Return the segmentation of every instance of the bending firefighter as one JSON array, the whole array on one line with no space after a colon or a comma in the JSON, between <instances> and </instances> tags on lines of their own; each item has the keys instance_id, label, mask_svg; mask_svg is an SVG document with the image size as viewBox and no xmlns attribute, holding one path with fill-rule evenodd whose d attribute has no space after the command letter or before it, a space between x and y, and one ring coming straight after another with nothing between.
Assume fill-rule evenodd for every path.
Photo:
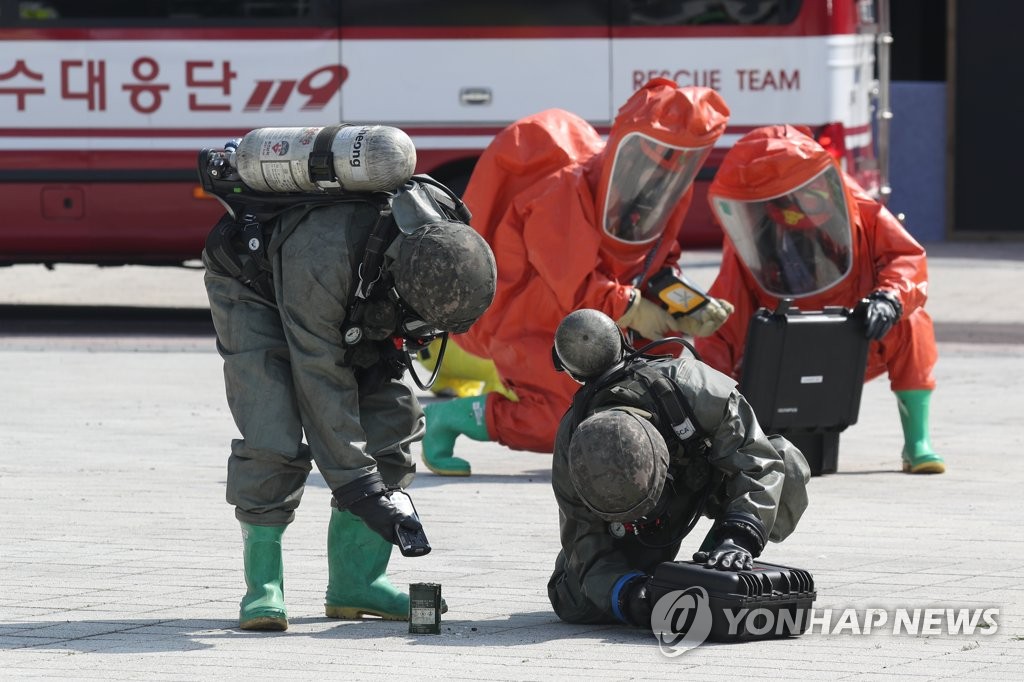
<instances>
[{"instance_id":1,"label":"bending firefighter","mask_svg":"<svg viewBox=\"0 0 1024 682\"><path fill-rule=\"evenodd\" d=\"M937 352L932 321L924 307L927 296L928 276L925 250L887 209L867 196L816 141L791 125L756 129L737 142L724 159L709 190L709 201L725 233L721 270L709 292L734 302L737 312L714 334L696 341L696 348L709 365L738 378L750 319L760 306L775 310L780 299L792 298L796 307L809 312L829 306L864 307L869 348L865 382L886 372L896 397L904 436L902 470L914 473L943 473L946 464L931 446L929 435L929 403L936 384L933 373Z\"/></svg>"},{"instance_id":2,"label":"bending firefighter","mask_svg":"<svg viewBox=\"0 0 1024 682\"><path fill-rule=\"evenodd\" d=\"M566 314L584 307L602 311L637 338L655 339L678 334L707 335L727 318L732 308L727 302L714 300L686 281L676 266L679 255L678 235L691 200L693 179L728 121L728 108L715 90L680 86L666 79L654 79L634 93L618 112L606 145L590 124L564 110L547 110L518 121L497 135L479 161L464 196L474 215L472 226L492 245L500 271L494 303L469 332L453 337L460 349L479 361L493 363L504 390L427 405L427 431L423 443L424 462L434 473L469 476L470 463L453 455L457 436L466 435L477 441L494 440L513 449L551 453L559 419L575 392L574 382L554 371L548 360L556 326Z\"/></svg>"},{"instance_id":3,"label":"bending firefighter","mask_svg":"<svg viewBox=\"0 0 1024 682\"><path fill-rule=\"evenodd\" d=\"M675 560L684 539L703 515L715 522L692 559L718 570L749 570L769 540L780 542L794 530L807 504L806 485L811 473L800 451L781 436L767 437L732 380L692 357L646 356L626 345L613 320L596 310L581 310L568 315L559 326L554 339L554 361L570 376L583 384L559 426L553 460L552 483L559 510L561 549L547 589L552 606L562 620L574 623L620 622L649 628L653 605L646 592L657 565Z\"/></svg>"},{"instance_id":4,"label":"bending firefighter","mask_svg":"<svg viewBox=\"0 0 1024 682\"><path fill-rule=\"evenodd\" d=\"M410 354L446 332L465 332L492 301L496 272L492 253L482 238L456 216L454 199L424 176L411 176L416 154L405 132L384 126L334 126L323 129L263 129L250 133L236 146L212 155L201 175L226 202L230 211L213 230L204 251L205 280L224 369L227 400L241 437L232 441L227 470L227 497L242 528L246 592L240 607L240 628L256 630L287 629L281 538L298 509L313 461L332 493L327 540L328 573L325 612L331 618L359 618L368 615L397 620L408 618L409 596L389 583L386 572L394 543L412 557L429 551L422 525L403 492L416 473L409 446L423 435L424 419L413 390L402 380ZM245 175L246 163L263 150L302 156L284 162L304 180L314 179L323 189L294 188L286 195L251 190L264 178ZM363 153L354 180L343 176L353 149ZM290 177L267 172L267 182ZM276 162L264 158L253 173Z\"/></svg>"}]
</instances>

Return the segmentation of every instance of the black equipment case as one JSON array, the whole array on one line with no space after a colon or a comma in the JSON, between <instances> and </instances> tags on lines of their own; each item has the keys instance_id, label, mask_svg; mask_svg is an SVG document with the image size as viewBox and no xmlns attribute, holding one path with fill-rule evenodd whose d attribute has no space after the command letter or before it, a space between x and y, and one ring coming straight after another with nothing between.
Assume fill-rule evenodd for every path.
<instances>
[{"instance_id":1,"label":"black equipment case","mask_svg":"<svg viewBox=\"0 0 1024 682\"><path fill-rule=\"evenodd\" d=\"M769 434L777 433L787 438L805 455L813 476L837 471L839 433L857 421L863 385L869 342L865 335L863 312L839 307L826 307L821 312L802 311L791 307L791 300L784 298L775 312L761 308L752 317L745 346L742 372L739 388L754 410L762 429Z\"/></svg>"},{"instance_id":2,"label":"black equipment case","mask_svg":"<svg viewBox=\"0 0 1024 682\"><path fill-rule=\"evenodd\" d=\"M752 570L734 571L716 569L692 562L662 562L655 569L647 593L652 604L665 595L677 590L701 586L706 590L713 619L709 640L723 642L763 639L800 635L807 631L816 594L812 574L805 570L767 563L755 562ZM728 609L730 617L725 616Z\"/></svg>"}]
</instances>

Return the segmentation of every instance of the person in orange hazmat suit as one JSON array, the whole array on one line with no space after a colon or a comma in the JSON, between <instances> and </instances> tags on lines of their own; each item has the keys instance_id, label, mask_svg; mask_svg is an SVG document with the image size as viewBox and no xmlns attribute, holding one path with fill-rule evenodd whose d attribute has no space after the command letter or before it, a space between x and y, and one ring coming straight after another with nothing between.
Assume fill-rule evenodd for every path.
<instances>
[{"instance_id":1,"label":"person in orange hazmat suit","mask_svg":"<svg viewBox=\"0 0 1024 682\"><path fill-rule=\"evenodd\" d=\"M915 473L943 473L946 465L930 444L928 420L931 394L936 384L932 371L938 357L932 320L924 308L928 282L926 251L886 208L868 196L825 149L799 128L781 125L758 128L744 136L727 153L708 192L709 203L725 234L721 268L709 294L724 297L735 305L735 313L713 334L694 342L704 362L738 379L751 316L761 307L774 309L782 298L794 299L793 305L803 311L820 310L827 306L864 307L869 350L865 382L886 372L898 403L904 437L902 470Z\"/></svg>"},{"instance_id":2,"label":"person in orange hazmat suit","mask_svg":"<svg viewBox=\"0 0 1024 682\"><path fill-rule=\"evenodd\" d=\"M452 337L463 352L492 361L506 390L425 405L427 429L422 445L424 464L441 475L470 475L470 462L453 454L459 434L478 441L496 441L512 449L552 453L557 424L579 386L554 368L550 353L557 325L570 311L589 307L607 314L623 329L647 340L682 334L708 335L726 320L732 309L727 301L714 300L682 276L676 265L680 252L677 237L691 201L694 178L728 121L729 109L712 88L679 87L674 81L656 77L635 92L619 110L605 143L589 123L569 112L553 108L519 120L498 134L481 156L463 198L473 214L471 225L489 241L498 264L498 284L493 305L469 332ZM675 308L670 309L649 284L657 276L660 284L668 277Z\"/></svg>"}]
</instances>

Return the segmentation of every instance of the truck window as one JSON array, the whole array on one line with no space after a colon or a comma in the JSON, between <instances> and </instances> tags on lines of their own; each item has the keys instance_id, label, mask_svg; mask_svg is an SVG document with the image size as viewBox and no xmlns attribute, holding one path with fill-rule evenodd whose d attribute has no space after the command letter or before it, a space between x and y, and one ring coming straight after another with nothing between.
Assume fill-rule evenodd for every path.
<instances>
[{"instance_id":1,"label":"truck window","mask_svg":"<svg viewBox=\"0 0 1024 682\"><path fill-rule=\"evenodd\" d=\"M444 2L420 0L345 0L342 4L342 22L345 27L376 26L450 26L603 26L608 24L609 0L525 0L513 1L451 0Z\"/></svg>"},{"instance_id":2,"label":"truck window","mask_svg":"<svg viewBox=\"0 0 1024 682\"><path fill-rule=\"evenodd\" d=\"M336 3L323 0L147 0L143 2L126 2L122 0L105 0L85 2L78 0L57 0L37 1L19 0L18 4L18 23L22 25L28 22L44 22L52 24L88 25L92 22L100 22L106 25L113 21L121 25L142 26L158 23L173 26L222 20L238 23L265 20L332 20L336 15Z\"/></svg>"},{"instance_id":3,"label":"truck window","mask_svg":"<svg viewBox=\"0 0 1024 682\"><path fill-rule=\"evenodd\" d=\"M629 0L622 24L640 26L693 25L781 25L791 23L798 15L803 0Z\"/></svg>"}]
</instances>

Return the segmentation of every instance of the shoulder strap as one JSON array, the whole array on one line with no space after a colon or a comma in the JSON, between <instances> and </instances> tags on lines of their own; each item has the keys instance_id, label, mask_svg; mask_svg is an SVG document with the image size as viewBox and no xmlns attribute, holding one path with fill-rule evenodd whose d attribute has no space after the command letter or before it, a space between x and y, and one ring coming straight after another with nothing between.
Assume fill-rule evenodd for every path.
<instances>
[{"instance_id":1,"label":"shoulder strap","mask_svg":"<svg viewBox=\"0 0 1024 682\"><path fill-rule=\"evenodd\" d=\"M342 330L344 343L350 347L362 341L364 337L362 320L366 303L382 276L384 253L398 233L398 228L393 219L389 195L377 195L378 217L371 231L364 250L363 257L356 271L357 285L350 294L347 314L345 324Z\"/></svg>"},{"instance_id":2,"label":"shoulder strap","mask_svg":"<svg viewBox=\"0 0 1024 682\"><path fill-rule=\"evenodd\" d=\"M600 394L614 385L636 380L645 388L656 408L659 423L669 430L664 436L675 437L685 444L703 441L705 445L710 446L709 435L697 419L689 402L678 385L643 359L636 359L586 384L575 394L571 408L573 431L597 407L593 403Z\"/></svg>"},{"instance_id":3,"label":"shoulder strap","mask_svg":"<svg viewBox=\"0 0 1024 682\"><path fill-rule=\"evenodd\" d=\"M695 439L705 439L709 436L697 419L689 402L677 384L655 368L644 362L637 362L634 371L639 380L646 385L657 406L659 416L669 427L678 439L685 442Z\"/></svg>"},{"instance_id":4,"label":"shoulder strap","mask_svg":"<svg viewBox=\"0 0 1024 682\"><path fill-rule=\"evenodd\" d=\"M253 260L260 269L268 272L272 270L267 254L262 222L254 213L245 213L239 222L242 240Z\"/></svg>"},{"instance_id":5,"label":"shoulder strap","mask_svg":"<svg viewBox=\"0 0 1024 682\"><path fill-rule=\"evenodd\" d=\"M592 404L599 393L603 390L622 380L626 375L626 368L622 366L614 367L598 377L587 381L575 394L569 410L571 414L571 428L570 433L575 431L579 424L590 415Z\"/></svg>"}]
</instances>

